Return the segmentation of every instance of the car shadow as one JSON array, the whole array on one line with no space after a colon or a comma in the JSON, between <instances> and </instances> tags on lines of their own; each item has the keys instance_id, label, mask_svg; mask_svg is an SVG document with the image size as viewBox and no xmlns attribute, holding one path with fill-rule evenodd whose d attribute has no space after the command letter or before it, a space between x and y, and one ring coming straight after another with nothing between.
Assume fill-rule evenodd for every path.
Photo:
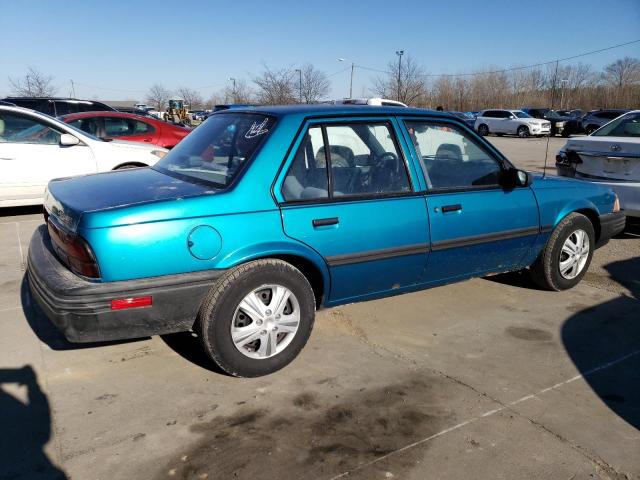
<instances>
[{"instance_id":1,"label":"car shadow","mask_svg":"<svg viewBox=\"0 0 640 480\"><path fill-rule=\"evenodd\" d=\"M73 350L136 342L149 339L149 337L134 339L101 342L79 343L70 343L47 317L33 298L29 289L28 280L26 273L22 280L20 292L21 302L23 313L30 327L39 340L46 344L51 350Z\"/></svg>"},{"instance_id":2,"label":"car shadow","mask_svg":"<svg viewBox=\"0 0 640 480\"><path fill-rule=\"evenodd\" d=\"M69 477L52 463L43 449L51 437L51 412L46 394L41 389L38 383L36 374L31 365L20 368L0 368L0 479L19 479L38 478L56 480L63 480ZM20 395L22 389L26 390L24 395Z\"/></svg>"},{"instance_id":3,"label":"car shadow","mask_svg":"<svg viewBox=\"0 0 640 480\"><path fill-rule=\"evenodd\" d=\"M37 214L42 214L43 209L42 205L34 205L32 206L10 207L6 207L0 208L0 217L7 217L28 215Z\"/></svg>"},{"instance_id":4,"label":"car shadow","mask_svg":"<svg viewBox=\"0 0 640 480\"><path fill-rule=\"evenodd\" d=\"M161 338L166 345L179 355L188 361L200 367L209 371L227 376L230 376L219 367L207 356L196 334L192 332L180 332L178 333L161 335Z\"/></svg>"},{"instance_id":5,"label":"car shadow","mask_svg":"<svg viewBox=\"0 0 640 480\"><path fill-rule=\"evenodd\" d=\"M595 306L584 306L565 321L561 328L562 341L570 357L593 391L610 409L632 426L640 431L640 314L640 258L636 258L610 263L604 267L613 279L631 292L631 296L623 295Z\"/></svg>"}]
</instances>

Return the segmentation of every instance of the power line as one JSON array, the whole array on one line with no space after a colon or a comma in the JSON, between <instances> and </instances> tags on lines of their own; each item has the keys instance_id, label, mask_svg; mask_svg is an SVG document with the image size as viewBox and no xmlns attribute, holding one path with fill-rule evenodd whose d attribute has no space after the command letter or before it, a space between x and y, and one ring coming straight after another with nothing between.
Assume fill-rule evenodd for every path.
<instances>
[{"instance_id":1,"label":"power line","mask_svg":"<svg viewBox=\"0 0 640 480\"><path fill-rule=\"evenodd\" d=\"M490 71L452 74L421 74L420 77L454 77L471 76L491 74L502 73L532 68L554 64L557 62L562 62L618 48L636 43L640 43L640 39L635 40L619 44L566 57L538 63L524 66L513 67L504 69ZM355 66L361 69L375 72L395 75L395 72L368 67L356 64Z\"/></svg>"}]
</instances>

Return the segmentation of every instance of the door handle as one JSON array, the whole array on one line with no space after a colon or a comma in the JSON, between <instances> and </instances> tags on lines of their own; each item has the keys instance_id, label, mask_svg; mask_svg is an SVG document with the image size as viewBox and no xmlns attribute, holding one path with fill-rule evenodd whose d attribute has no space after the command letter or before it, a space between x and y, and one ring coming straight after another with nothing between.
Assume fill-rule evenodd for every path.
<instances>
[{"instance_id":1,"label":"door handle","mask_svg":"<svg viewBox=\"0 0 640 480\"><path fill-rule=\"evenodd\" d=\"M451 205L448 205L442 206L441 211L442 209L442 213L444 213L456 211L461 211L462 209L462 205L460 204L455 204Z\"/></svg>"},{"instance_id":2,"label":"door handle","mask_svg":"<svg viewBox=\"0 0 640 480\"><path fill-rule=\"evenodd\" d=\"M329 217L331 218L313 219L312 221L313 227L317 227L335 225L339 223L339 218L337 217Z\"/></svg>"}]
</instances>

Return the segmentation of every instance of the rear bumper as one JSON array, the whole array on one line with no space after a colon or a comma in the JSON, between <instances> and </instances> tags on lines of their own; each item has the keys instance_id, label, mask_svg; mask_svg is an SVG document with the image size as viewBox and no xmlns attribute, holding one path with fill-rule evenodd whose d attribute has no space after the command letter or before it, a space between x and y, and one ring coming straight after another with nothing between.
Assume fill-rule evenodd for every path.
<instances>
[{"instance_id":1,"label":"rear bumper","mask_svg":"<svg viewBox=\"0 0 640 480\"><path fill-rule=\"evenodd\" d=\"M607 214L599 216L600 226L600 236L596 245L596 249L606 244L610 238L616 235L624 230L626 222L626 215L622 212L616 212L614 213Z\"/></svg>"},{"instance_id":2,"label":"rear bumper","mask_svg":"<svg viewBox=\"0 0 640 480\"><path fill-rule=\"evenodd\" d=\"M116 282L94 283L83 279L70 272L52 253L49 237L45 227L41 226L35 232L30 242L28 258L28 280L32 295L44 312L70 342L90 342L136 338L188 330L193 326L201 303L210 286L223 274L225 270L215 270ZM154 304L147 307L118 310L111 310L111 299L151 296Z\"/></svg>"}]
</instances>

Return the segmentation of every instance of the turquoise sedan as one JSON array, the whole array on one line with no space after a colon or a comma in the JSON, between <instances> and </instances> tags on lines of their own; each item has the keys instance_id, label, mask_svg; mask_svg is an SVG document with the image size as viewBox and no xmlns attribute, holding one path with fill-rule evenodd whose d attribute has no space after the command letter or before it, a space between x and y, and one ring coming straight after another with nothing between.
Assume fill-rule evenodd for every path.
<instances>
[{"instance_id":1,"label":"turquoise sedan","mask_svg":"<svg viewBox=\"0 0 640 480\"><path fill-rule=\"evenodd\" d=\"M590 183L529 174L514 167L499 151L453 116L442 112L392 107L310 105L281 107L249 107L216 112L154 166L52 181L45 195L45 224L34 235L29 248L28 277L31 292L46 314L71 342L125 339L194 329L209 357L230 375L261 376L282 368L296 357L310 337L316 309L408 292L498 272L527 270L541 288L559 291L573 287L584 277L595 249L624 228L625 218L612 191Z\"/></svg>"}]
</instances>

